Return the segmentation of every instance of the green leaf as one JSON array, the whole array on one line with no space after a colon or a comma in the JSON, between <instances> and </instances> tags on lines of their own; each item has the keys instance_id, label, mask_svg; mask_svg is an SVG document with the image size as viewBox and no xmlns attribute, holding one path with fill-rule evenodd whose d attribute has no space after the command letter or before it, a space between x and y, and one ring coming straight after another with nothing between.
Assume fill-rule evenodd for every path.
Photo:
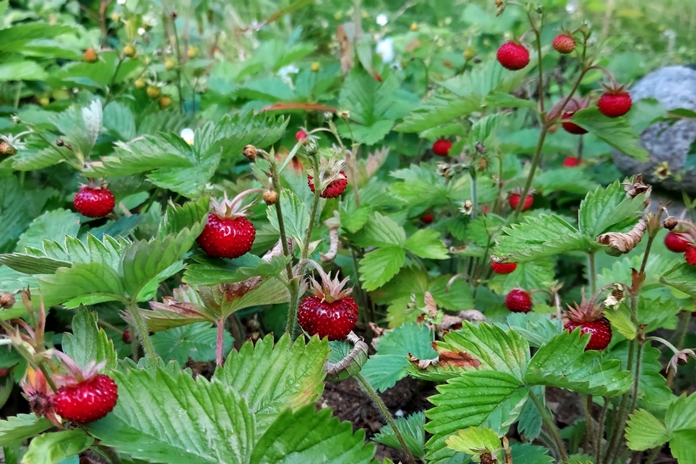
<instances>
[{"instance_id":1,"label":"green leaf","mask_svg":"<svg viewBox=\"0 0 696 464\"><path fill-rule=\"evenodd\" d=\"M627 121L624 117L616 118L610 118L603 115L596 106L575 112L571 120L591 133L617 150L640 161L648 161L648 152L638 144L639 138Z\"/></svg>"},{"instance_id":2,"label":"green leaf","mask_svg":"<svg viewBox=\"0 0 696 464\"><path fill-rule=\"evenodd\" d=\"M297 241L300 248L304 247L304 242L307 231L309 227L310 216L305 205L295 193L287 189L283 189L280 195L279 201L283 215L284 226L287 235ZM266 213L269 221L276 231L280 231L275 205L266 208Z\"/></svg>"},{"instance_id":3,"label":"green leaf","mask_svg":"<svg viewBox=\"0 0 696 464\"><path fill-rule=\"evenodd\" d=\"M47 79L48 75L44 69L36 62L28 60L23 60L21 61L6 61L0 64L0 82L15 81L42 81Z\"/></svg>"},{"instance_id":4,"label":"green leaf","mask_svg":"<svg viewBox=\"0 0 696 464\"><path fill-rule=\"evenodd\" d=\"M617 330L620 334L629 340L633 340L637 334L637 327L633 323L627 313L620 311L605 311L605 316L610 322L612 327Z\"/></svg>"},{"instance_id":5,"label":"green leaf","mask_svg":"<svg viewBox=\"0 0 696 464\"><path fill-rule=\"evenodd\" d=\"M208 215L209 207L209 197L205 195L195 201L186 202L183 206L169 203L158 230L157 237L162 239L171 234L179 234L184 228L192 229L196 228L201 223L205 224Z\"/></svg>"},{"instance_id":6,"label":"green leaf","mask_svg":"<svg viewBox=\"0 0 696 464\"><path fill-rule=\"evenodd\" d=\"M557 192L572 193L580 195L584 195L588 192L596 188L596 183L590 179L582 168L574 169L563 167L563 168L547 170L535 176L533 185L535 189L541 192L545 195L555 194Z\"/></svg>"},{"instance_id":7,"label":"green leaf","mask_svg":"<svg viewBox=\"0 0 696 464\"><path fill-rule=\"evenodd\" d=\"M482 427L470 427L458 431L456 435L451 436L445 440L448 447L456 451L472 455L480 455L484 453L494 454L497 450L501 448L501 442L496 432L488 428Z\"/></svg>"},{"instance_id":8,"label":"green leaf","mask_svg":"<svg viewBox=\"0 0 696 464\"><path fill-rule=\"evenodd\" d=\"M464 97L459 97L454 95L442 94L432 96L423 102L414 110L404 117L403 122L397 125L394 130L400 132L419 132L436 127L481 109L481 97L477 95L471 95Z\"/></svg>"},{"instance_id":9,"label":"green leaf","mask_svg":"<svg viewBox=\"0 0 696 464\"><path fill-rule=\"evenodd\" d=\"M40 433L52 427L51 423L43 417L40 418L33 414L19 414L16 416L10 416L5 420L0 420L0 446L8 446L19 443Z\"/></svg>"},{"instance_id":10,"label":"green leaf","mask_svg":"<svg viewBox=\"0 0 696 464\"><path fill-rule=\"evenodd\" d=\"M17 244L17 250L24 250L26 246L35 247L40 246L44 238L48 237L62 241L65 236L76 236L80 227L80 217L76 214L70 211L59 209L58 210L48 211L34 220L26 231L21 235Z\"/></svg>"},{"instance_id":11,"label":"green leaf","mask_svg":"<svg viewBox=\"0 0 696 464\"><path fill-rule=\"evenodd\" d=\"M523 336L529 343L532 347L539 347L546 343L563 330L563 322L557 319L551 319L550 315L545 315L532 312L526 314L520 313L515 313L508 315L506 319L507 325L517 333Z\"/></svg>"},{"instance_id":12,"label":"green leaf","mask_svg":"<svg viewBox=\"0 0 696 464\"><path fill-rule=\"evenodd\" d=\"M384 391L394 386L396 382L407 375L406 368L409 364L408 357L409 353L420 359L431 359L437 357L438 353L432 348L433 334L427 326L410 323L396 328L390 332L386 332L379 340L375 348L377 353L371 356L363 367L362 374L377 391Z\"/></svg>"},{"instance_id":13,"label":"green leaf","mask_svg":"<svg viewBox=\"0 0 696 464\"><path fill-rule=\"evenodd\" d=\"M264 278L257 287L240 292L236 291L233 285L230 288L222 287L230 291L224 295L224 299L221 303L221 312L220 317L225 318L233 313L242 309L254 306L269 305L281 303L285 303L289 301L289 293L287 288L280 280L273 278Z\"/></svg>"},{"instance_id":14,"label":"green leaf","mask_svg":"<svg viewBox=\"0 0 696 464\"><path fill-rule=\"evenodd\" d=\"M107 335L104 330L97 326L97 314L90 311L83 307L80 307L72 321L72 333L67 332L63 334L62 345L64 352L74 360L79 366L84 368L90 361L100 362L105 361L107 369L115 369L117 362L117 355L112 341Z\"/></svg>"},{"instance_id":15,"label":"green leaf","mask_svg":"<svg viewBox=\"0 0 696 464\"><path fill-rule=\"evenodd\" d=\"M64 34L74 33L78 31L75 27L67 25L58 25L41 22L31 22L27 23L17 24L9 28L0 30L0 51L14 51L18 50L29 41L36 39L43 39L55 37Z\"/></svg>"},{"instance_id":16,"label":"green leaf","mask_svg":"<svg viewBox=\"0 0 696 464\"><path fill-rule=\"evenodd\" d=\"M94 262L90 263L76 263L70 268L59 268L54 275L38 277L39 287L46 306L51 306L64 303L69 307L77 307L82 301L86 304L92 304L98 302L112 301L124 295L125 289L120 277L114 269L102 263Z\"/></svg>"},{"instance_id":17,"label":"green leaf","mask_svg":"<svg viewBox=\"0 0 696 464\"><path fill-rule=\"evenodd\" d=\"M399 179L403 180L403 182L395 182L389 185L389 192L394 196L406 203L411 204L419 204L430 205L447 204L447 199L449 193L443 177L436 173L436 166L428 164L422 163L419 165L412 165L407 168L391 171L390 176Z\"/></svg>"},{"instance_id":18,"label":"green leaf","mask_svg":"<svg viewBox=\"0 0 696 464\"><path fill-rule=\"evenodd\" d=\"M314 405L308 405L295 412L285 410L259 440L249 461L243 461L252 464L289 464L303 462L329 462L339 464L367 464L371 462L375 448L373 444L365 444L364 429L353 434L351 422L342 422L332 417L330 409L317 412Z\"/></svg>"},{"instance_id":19,"label":"green leaf","mask_svg":"<svg viewBox=\"0 0 696 464\"><path fill-rule=\"evenodd\" d=\"M536 217L526 216L522 222L503 229L504 235L499 237L498 243L494 249L495 255L499 257L508 257L512 261L520 263L534 260L545 257L555 256L561 253L576 251L593 252L603 247L599 244L579 233L574 227L558 216L542 214Z\"/></svg>"},{"instance_id":20,"label":"green leaf","mask_svg":"<svg viewBox=\"0 0 696 464\"><path fill-rule=\"evenodd\" d=\"M528 108L535 109L538 105L533 101L519 98L511 94L502 92L493 92L484 99L484 105L485 105L491 108Z\"/></svg>"},{"instance_id":21,"label":"green leaf","mask_svg":"<svg viewBox=\"0 0 696 464\"><path fill-rule=\"evenodd\" d=\"M539 349L532 358L524 376L524 381L529 384L553 386L567 389L581 393L611 397L622 394L630 388L632 381L630 372L621 369L620 363L616 360L608 360L602 361L600 353L594 350L583 351L589 339L589 335L581 335L580 330L576 330L571 333L565 332L560 333Z\"/></svg>"},{"instance_id":22,"label":"green leaf","mask_svg":"<svg viewBox=\"0 0 696 464\"><path fill-rule=\"evenodd\" d=\"M223 367L216 370L214 378L235 390L243 393L251 411L256 415L256 430L265 430L285 408L297 409L317 401L323 390L324 368L329 352L327 341L314 336L307 344L301 336L293 343L289 335L285 333L274 347L274 335L268 335L254 344L250 342L245 343L239 351L232 350Z\"/></svg>"},{"instance_id":23,"label":"green leaf","mask_svg":"<svg viewBox=\"0 0 696 464\"><path fill-rule=\"evenodd\" d=\"M404 246L407 250L422 258L433 259L448 259L449 256L445 244L439 239L440 233L432 229L420 229L407 240Z\"/></svg>"},{"instance_id":24,"label":"green leaf","mask_svg":"<svg viewBox=\"0 0 696 464\"><path fill-rule=\"evenodd\" d=\"M361 372L362 368L368 359L368 354L366 351L358 350L357 356L353 356L350 360L348 366L343 369L337 374L327 375L327 379L333 382L344 380ZM344 339L340 341L330 341L329 343L330 351L328 361L329 363L336 364L340 362L346 358L353 348L353 344Z\"/></svg>"},{"instance_id":25,"label":"green leaf","mask_svg":"<svg viewBox=\"0 0 696 464\"><path fill-rule=\"evenodd\" d=\"M114 447L117 451L137 459L160 463L183 462L211 463L230 462L248 462L256 439L254 416L246 402L239 394L216 380L209 382L202 375L193 380L189 372L158 368L152 372L131 369L124 373L116 371L112 374L118 385L119 399L115 409L103 419L88 425L89 432L101 440L103 445Z\"/></svg>"},{"instance_id":26,"label":"green leaf","mask_svg":"<svg viewBox=\"0 0 696 464\"><path fill-rule=\"evenodd\" d=\"M206 322L188 325L157 332L151 338L156 352L164 361L175 360L183 367L190 357L194 362L205 362L214 361L216 357L217 339L217 328ZM233 344L233 338L226 329L223 333L223 353L229 353Z\"/></svg>"},{"instance_id":27,"label":"green leaf","mask_svg":"<svg viewBox=\"0 0 696 464\"><path fill-rule=\"evenodd\" d=\"M644 346L641 359L640 373L638 395L638 404L643 407L648 407L653 411L666 409L671 403L675 397L671 390L666 384L666 379L661 372L663 368L661 360L661 353L657 348L649 346ZM621 342L613 347L611 351L605 354L606 357L620 360L623 367L627 366L629 346L628 342Z\"/></svg>"},{"instance_id":28,"label":"green leaf","mask_svg":"<svg viewBox=\"0 0 696 464\"><path fill-rule=\"evenodd\" d=\"M404 229L400 226L391 218L376 212L372 215L367 223L363 227L356 239L356 243L364 247L375 246L385 246L392 245L403 246L406 242L406 235Z\"/></svg>"},{"instance_id":29,"label":"green leaf","mask_svg":"<svg viewBox=\"0 0 696 464\"><path fill-rule=\"evenodd\" d=\"M10 159L12 168L19 171L29 171L41 169L56 165L63 161L67 157L71 157L66 152L65 156L60 153L69 150L66 148L52 147L50 148L44 148L40 150L33 150L29 149L20 151Z\"/></svg>"},{"instance_id":30,"label":"green leaf","mask_svg":"<svg viewBox=\"0 0 696 464\"><path fill-rule=\"evenodd\" d=\"M0 255L0 263L16 271L26 274L52 274L58 269L64 267L70 267L72 263L64 261L60 261L48 258L18 253Z\"/></svg>"},{"instance_id":31,"label":"green leaf","mask_svg":"<svg viewBox=\"0 0 696 464\"><path fill-rule=\"evenodd\" d=\"M602 233L610 231L619 231L636 223L644 207L645 196L641 194L632 199L626 197L625 191L619 180L606 187L598 187L595 191L588 194L581 204L579 215L579 228L582 233L589 238L595 238Z\"/></svg>"},{"instance_id":32,"label":"green leaf","mask_svg":"<svg viewBox=\"0 0 696 464\"><path fill-rule=\"evenodd\" d=\"M631 414L627 424L626 433L627 445L631 450L642 451L660 446L670 440L672 436L663 423L649 412L642 409Z\"/></svg>"},{"instance_id":33,"label":"green leaf","mask_svg":"<svg viewBox=\"0 0 696 464\"><path fill-rule=\"evenodd\" d=\"M21 461L26 464L56 464L73 455L78 454L90 447L94 441L94 438L88 435L82 429L75 429L43 434L33 439L30 444L27 452Z\"/></svg>"},{"instance_id":34,"label":"green leaf","mask_svg":"<svg viewBox=\"0 0 696 464\"><path fill-rule=\"evenodd\" d=\"M396 426L403 438L409 451L415 456L422 459L425 455L425 438L424 427L426 418L423 412L417 412L405 417L399 417L395 419ZM399 441L391 426L387 423L373 438L374 441L398 449L402 449Z\"/></svg>"},{"instance_id":35,"label":"green leaf","mask_svg":"<svg viewBox=\"0 0 696 464\"><path fill-rule=\"evenodd\" d=\"M524 444L514 443L510 446L512 459L515 464L551 464L555 462L554 458L548 455L549 450L543 446L538 446L530 444ZM570 460L565 464L571 464Z\"/></svg>"},{"instance_id":36,"label":"green leaf","mask_svg":"<svg viewBox=\"0 0 696 464\"><path fill-rule=\"evenodd\" d=\"M660 280L667 285L675 288L680 291L685 293L692 297L696 298L696 268L685 263L680 263L665 274Z\"/></svg>"},{"instance_id":37,"label":"green leaf","mask_svg":"<svg viewBox=\"0 0 696 464\"><path fill-rule=\"evenodd\" d=\"M216 285L222 283L230 283L239 282L255 276L277 276L285 269L287 264L292 261L292 257L282 256L274 257L268 262L253 254L247 253L239 258L233 259L214 259L198 255L192 258L199 262L188 265L183 278L184 282L194 285Z\"/></svg>"},{"instance_id":38,"label":"green leaf","mask_svg":"<svg viewBox=\"0 0 696 464\"><path fill-rule=\"evenodd\" d=\"M424 428L434 436L425 444L428 450L427 458L430 462L445 463L455 452L446 447L445 440L458 431L473 426L483 426L492 428L496 433L504 434L517 417L527 398L527 390L519 379L507 373L490 370L471 370L465 372L460 376L448 380L446 384L438 386L438 394L430 398L430 402L434 404L433 408L425 412L430 421Z\"/></svg>"},{"instance_id":39,"label":"green leaf","mask_svg":"<svg viewBox=\"0 0 696 464\"><path fill-rule=\"evenodd\" d=\"M372 291L380 287L386 283L399 272L405 261L405 252L401 247L393 246L386 246L377 249L366 254L364 258L360 260L359 265L360 279L363 283L363 289L367 291Z\"/></svg>"}]
</instances>

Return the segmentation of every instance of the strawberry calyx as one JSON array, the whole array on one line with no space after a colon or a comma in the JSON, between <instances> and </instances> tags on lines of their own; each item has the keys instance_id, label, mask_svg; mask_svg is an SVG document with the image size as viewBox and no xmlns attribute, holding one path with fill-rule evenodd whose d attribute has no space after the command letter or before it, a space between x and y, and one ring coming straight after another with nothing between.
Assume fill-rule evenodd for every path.
<instances>
[{"instance_id":1,"label":"strawberry calyx","mask_svg":"<svg viewBox=\"0 0 696 464\"><path fill-rule=\"evenodd\" d=\"M89 382L93 380L98 376L100 371L106 366L106 361L98 362L94 360L88 362L83 369L71 358L67 355L57 350L49 350L48 354L55 356L60 359L62 365L66 372L66 375L58 374L51 375L57 387L67 386L68 387L77 385L84 382Z\"/></svg>"},{"instance_id":2,"label":"strawberry calyx","mask_svg":"<svg viewBox=\"0 0 696 464\"><path fill-rule=\"evenodd\" d=\"M309 170L308 176L314 188L318 188L320 192L323 192L336 181L343 180L348 180L344 172L345 164L345 160L341 159L330 159L327 161L320 164L318 176L316 174L313 168Z\"/></svg>"},{"instance_id":3,"label":"strawberry calyx","mask_svg":"<svg viewBox=\"0 0 696 464\"><path fill-rule=\"evenodd\" d=\"M261 188L256 188L252 189L249 189L242 192L229 201L226 191L221 202L211 198L210 203L210 212L221 219L232 219L242 217L246 217L248 209L254 205L254 202L250 203L246 205L242 205L241 199L245 196L250 194L259 193L263 194L266 190Z\"/></svg>"},{"instance_id":4,"label":"strawberry calyx","mask_svg":"<svg viewBox=\"0 0 696 464\"><path fill-rule=\"evenodd\" d=\"M327 274L319 264L312 260L308 260L320 275L321 283L312 277L309 278L310 291L318 298L329 303L337 301L349 296L352 292L354 288L344 288L346 284L350 281L350 277L347 277L341 281L338 276L338 271L332 280L330 272Z\"/></svg>"}]
</instances>

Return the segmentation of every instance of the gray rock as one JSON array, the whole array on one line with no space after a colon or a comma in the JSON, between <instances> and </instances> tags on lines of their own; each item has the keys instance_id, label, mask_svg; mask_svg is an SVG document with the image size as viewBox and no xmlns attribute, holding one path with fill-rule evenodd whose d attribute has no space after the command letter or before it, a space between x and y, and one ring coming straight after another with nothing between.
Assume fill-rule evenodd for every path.
<instances>
[{"instance_id":1,"label":"gray rock","mask_svg":"<svg viewBox=\"0 0 696 464\"><path fill-rule=\"evenodd\" d=\"M642 163L621 153L613 152L613 158L616 166L625 175L641 173L647 182L672 191L685 191L691 194L696 194L696 168L684 171L687 155L692 144L696 139L696 120L681 120L671 125L663 121L652 125L640 135L641 145L649 151L649 162ZM655 98L668 110L682 108L696 111L696 69L684 66L667 66L647 75L638 82L630 92L634 101L647 98ZM661 181L655 174L656 169L664 162L668 163L671 175Z\"/></svg>"}]
</instances>

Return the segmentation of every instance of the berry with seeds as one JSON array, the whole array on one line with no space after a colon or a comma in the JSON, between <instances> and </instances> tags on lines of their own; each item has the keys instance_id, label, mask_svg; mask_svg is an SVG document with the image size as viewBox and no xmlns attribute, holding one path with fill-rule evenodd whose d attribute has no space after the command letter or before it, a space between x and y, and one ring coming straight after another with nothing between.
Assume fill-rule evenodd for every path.
<instances>
[{"instance_id":1,"label":"berry with seeds","mask_svg":"<svg viewBox=\"0 0 696 464\"><path fill-rule=\"evenodd\" d=\"M521 193L511 193L509 197L509 204L513 210L516 210L521 200ZM526 211L532 207L533 203L533 195L528 194L525 199L524 203L522 207L522 211Z\"/></svg>"},{"instance_id":2,"label":"berry with seeds","mask_svg":"<svg viewBox=\"0 0 696 464\"><path fill-rule=\"evenodd\" d=\"M522 289L513 289L507 294L505 301L505 305L507 309L513 312L518 312L527 313L531 311L532 307L532 302L531 297L529 293Z\"/></svg>"},{"instance_id":3,"label":"berry with seeds","mask_svg":"<svg viewBox=\"0 0 696 464\"><path fill-rule=\"evenodd\" d=\"M552 44L553 48L558 52L562 54L568 54L572 53L575 49L576 44L574 39L570 36L566 34L559 34L553 39Z\"/></svg>"},{"instance_id":4,"label":"berry with seeds","mask_svg":"<svg viewBox=\"0 0 696 464\"><path fill-rule=\"evenodd\" d=\"M255 226L245 217L244 209L240 205L239 197L230 201L226 196L220 204L211 199L212 210L209 214L207 222L201 234L197 239L197 243L208 256L222 258L235 259L251 251L256 234Z\"/></svg>"},{"instance_id":5,"label":"berry with seeds","mask_svg":"<svg viewBox=\"0 0 696 464\"><path fill-rule=\"evenodd\" d=\"M671 251L677 253L681 253L686 252L689 247L689 241L681 234L671 231L665 236L664 242L665 246Z\"/></svg>"},{"instance_id":6,"label":"berry with seeds","mask_svg":"<svg viewBox=\"0 0 696 464\"><path fill-rule=\"evenodd\" d=\"M424 223L426 224L430 224L433 222L434 218L432 214L426 214L422 216L421 216L420 220Z\"/></svg>"},{"instance_id":7,"label":"berry with seeds","mask_svg":"<svg viewBox=\"0 0 696 464\"><path fill-rule=\"evenodd\" d=\"M578 322L571 320L564 325L565 330L571 332L577 328L579 328L583 334L590 334L590 339L584 350L596 350L600 351L605 349L610 344L612 337L612 331L611 326L608 320L603 318L593 321L578 321Z\"/></svg>"},{"instance_id":8,"label":"berry with seeds","mask_svg":"<svg viewBox=\"0 0 696 464\"><path fill-rule=\"evenodd\" d=\"M498 262L492 261L491 266L492 270L497 274L506 275L504 274L509 274L515 271L517 267L517 263L511 262L512 263Z\"/></svg>"},{"instance_id":9,"label":"berry with seeds","mask_svg":"<svg viewBox=\"0 0 696 464\"><path fill-rule=\"evenodd\" d=\"M87 186L83 186L74 197L74 207L79 213L87 217L94 218L99 218L108 215L113 209L115 205L115 199L111 191L105 187Z\"/></svg>"},{"instance_id":10,"label":"berry with seeds","mask_svg":"<svg viewBox=\"0 0 696 464\"><path fill-rule=\"evenodd\" d=\"M347 178L345 172L341 169L343 165L343 161L336 163L331 163L320 171L320 177L326 180L322 184L327 185L320 195L323 198L335 198L341 195L345 190L347 186ZM313 194L315 191L313 177L312 175L308 175L308 185ZM341 170L335 171L340 168Z\"/></svg>"},{"instance_id":11,"label":"berry with seeds","mask_svg":"<svg viewBox=\"0 0 696 464\"><path fill-rule=\"evenodd\" d=\"M696 266L696 249L693 245L689 245L685 253L685 259L688 264L692 266Z\"/></svg>"},{"instance_id":12,"label":"berry with seeds","mask_svg":"<svg viewBox=\"0 0 696 464\"><path fill-rule=\"evenodd\" d=\"M51 399L52 404L58 414L64 419L83 424L92 422L101 419L114 409L118 399L118 388L115 382L107 375L99 374L90 379L86 379L73 385L62 386Z\"/></svg>"},{"instance_id":13,"label":"berry with seeds","mask_svg":"<svg viewBox=\"0 0 696 464\"><path fill-rule=\"evenodd\" d=\"M619 88L610 88L599 98L597 105L600 112L606 116L612 118L616 118L624 115L629 112L632 106L632 100L630 94L624 91L622 86Z\"/></svg>"},{"instance_id":14,"label":"berry with seeds","mask_svg":"<svg viewBox=\"0 0 696 464\"><path fill-rule=\"evenodd\" d=\"M131 333L129 329L127 329L123 332L122 337L122 341L127 344L130 344L132 341L132 337Z\"/></svg>"},{"instance_id":15,"label":"berry with seeds","mask_svg":"<svg viewBox=\"0 0 696 464\"><path fill-rule=\"evenodd\" d=\"M562 116L562 125L563 129L572 134L579 135L587 133L588 131L580 126L571 121L574 112L564 112Z\"/></svg>"},{"instance_id":16,"label":"berry with seeds","mask_svg":"<svg viewBox=\"0 0 696 464\"><path fill-rule=\"evenodd\" d=\"M563 164L564 167L574 167L579 166L581 162L579 158L571 156L569 156L564 159Z\"/></svg>"},{"instance_id":17,"label":"berry with seeds","mask_svg":"<svg viewBox=\"0 0 696 464\"><path fill-rule=\"evenodd\" d=\"M452 146L452 142L448 140L444 139L439 139L433 144L432 149L433 153L439 156L443 156L444 157L449 155L449 152Z\"/></svg>"},{"instance_id":18,"label":"berry with seeds","mask_svg":"<svg viewBox=\"0 0 696 464\"><path fill-rule=\"evenodd\" d=\"M349 281L349 277L339 282L338 277L332 280L323 270L317 269L321 276L322 284L313 279L310 280L314 296L305 297L300 304L297 315L299 324L310 336L317 335L321 338L326 337L330 340L343 340L354 329L358 316L358 308L353 298L349 296L353 288L344 289L345 284Z\"/></svg>"},{"instance_id":19,"label":"berry with seeds","mask_svg":"<svg viewBox=\"0 0 696 464\"><path fill-rule=\"evenodd\" d=\"M509 41L500 46L497 52L497 59L502 66L509 70L520 70L527 66L530 60L530 55L528 50L520 43L516 41Z\"/></svg>"}]
</instances>

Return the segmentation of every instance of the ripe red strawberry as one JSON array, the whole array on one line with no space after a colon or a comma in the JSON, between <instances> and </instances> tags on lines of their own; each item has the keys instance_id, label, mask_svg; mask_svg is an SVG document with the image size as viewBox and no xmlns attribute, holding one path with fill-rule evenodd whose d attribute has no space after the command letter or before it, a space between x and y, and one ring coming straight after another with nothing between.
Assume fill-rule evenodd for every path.
<instances>
[{"instance_id":1,"label":"ripe red strawberry","mask_svg":"<svg viewBox=\"0 0 696 464\"><path fill-rule=\"evenodd\" d=\"M507 294L505 301L505 305L507 309L513 312L518 312L527 313L531 311L532 307L532 302L531 297L529 293L522 289L513 289Z\"/></svg>"},{"instance_id":2,"label":"ripe red strawberry","mask_svg":"<svg viewBox=\"0 0 696 464\"><path fill-rule=\"evenodd\" d=\"M689 247L689 241L685 239L684 235L671 231L665 236L664 242L665 246L671 251L677 253L681 253L686 252Z\"/></svg>"},{"instance_id":3,"label":"ripe red strawberry","mask_svg":"<svg viewBox=\"0 0 696 464\"><path fill-rule=\"evenodd\" d=\"M562 54L568 54L572 53L575 49L576 44L574 39L570 36L566 34L559 34L553 39L552 44L553 48L558 52Z\"/></svg>"},{"instance_id":4,"label":"ripe red strawberry","mask_svg":"<svg viewBox=\"0 0 696 464\"><path fill-rule=\"evenodd\" d=\"M432 149L433 153L439 156L444 156L442 157L448 156L450 150L452 146L452 142L448 140L444 139L439 139L434 142Z\"/></svg>"},{"instance_id":5,"label":"ripe red strawberry","mask_svg":"<svg viewBox=\"0 0 696 464\"><path fill-rule=\"evenodd\" d=\"M206 254L212 257L218 257L232 259L240 257L251 250L256 234L256 230L253 224L245 217L243 208L239 200L244 192L232 200L228 200L226 196L222 202L211 201L212 211L208 216L207 222L201 234L197 239L197 243Z\"/></svg>"},{"instance_id":6,"label":"ripe red strawberry","mask_svg":"<svg viewBox=\"0 0 696 464\"><path fill-rule=\"evenodd\" d=\"M581 162L579 158L571 156L569 156L564 159L563 164L564 167L574 167L579 166Z\"/></svg>"},{"instance_id":7,"label":"ripe red strawberry","mask_svg":"<svg viewBox=\"0 0 696 464\"><path fill-rule=\"evenodd\" d=\"M579 135L587 133L587 130L569 120L573 117L574 112L564 112L562 116L562 127L568 132L572 134Z\"/></svg>"},{"instance_id":8,"label":"ripe red strawberry","mask_svg":"<svg viewBox=\"0 0 696 464\"><path fill-rule=\"evenodd\" d=\"M69 385L61 387L51 400L56 412L64 419L79 423L89 423L105 417L116 405L118 397L117 385L111 378L103 374L99 374L92 378L84 380L74 385Z\"/></svg>"},{"instance_id":9,"label":"ripe red strawberry","mask_svg":"<svg viewBox=\"0 0 696 464\"><path fill-rule=\"evenodd\" d=\"M342 169L340 173L343 177L335 180L329 183L328 185L320 195L323 198L335 198L341 195L345 190L347 186L347 178L345 173ZM315 192L314 184L312 175L308 175L308 185L311 191Z\"/></svg>"},{"instance_id":10,"label":"ripe red strawberry","mask_svg":"<svg viewBox=\"0 0 696 464\"><path fill-rule=\"evenodd\" d=\"M74 207L79 213L87 217L94 218L104 217L112 211L115 205L115 198L109 189L103 187L87 186L83 186L74 197Z\"/></svg>"},{"instance_id":11,"label":"ripe red strawberry","mask_svg":"<svg viewBox=\"0 0 696 464\"><path fill-rule=\"evenodd\" d=\"M685 253L685 259L688 264L692 266L696 266L696 247L690 245L687 249Z\"/></svg>"},{"instance_id":12,"label":"ripe red strawberry","mask_svg":"<svg viewBox=\"0 0 696 464\"><path fill-rule=\"evenodd\" d=\"M618 89L608 89L600 98L597 104L600 112L606 116L612 118L616 118L625 115L631 109L632 101L630 94L624 91L622 87Z\"/></svg>"},{"instance_id":13,"label":"ripe red strawberry","mask_svg":"<svg viewBox=\"0 0 696 464\"><path fill-rule=\"evenodd\" d=\"M603 318L593 321L577 321L569 320L564 326L565 330L571 332L579 327L583 334L590 334L590 339L584 351L593 350L603 350L610 344L612 337L612 331L611 326L608 320Z\"/></svg>"},{"instance_id":14,"label":"ripe red strawberry","mask_svg":"<svg viewBox=\"0 0 696 464\"><path fill-rule=\"evenodd\" d=\"M131 333L129 329L127 329L123 332L122 337L122 341L127 344L130 344L132 341L132 337Z\"/></svg>"},{"instance_id":15,"label":"ripe red strawberry","mask_svg":"<svg viewBox=\"0 0 696 464\"><path fill-rule=\"evenodd\" d=\"M517 267L517 263L512 262L510 263L499 263L492 260L491 265L492 270L497 274L506 275L504 274L509 274L515 271Z\"/></svg>"},{"instance_id":16,"label":"ripe red strawberry","mask_svg":"<svg viewBox=\"0 0 696 464\"><path fill-rule=\"evenodd\" d=\"M520 70L527 66L530 60L530 55L528 50L520 43L516 41L509 41L500 46L497 52L497 59L502 66L510 70Z\"/></svg>"},{"instance_id":17,"label":"ripe red strawberry","mask_svg":"<svg viewBox=\"0 0 696 464\"><path fill-rule=\"evenodd\" d=\"M299 324L310 336L317 335L321 338L326 337L330 340L344 340L355 326L358 316L358 308L353 298L349 296L353 288L344 289L345 284L349 281L349 277L340 282L337 277L332 280L322 269L318 269L322 282L321 286L316 280L311 279L312 290L314 295L303 299L299 306L297 315Z\"/></svg>"},{"instance_id":18,"label":"ripe red strawberry","mask_svg":"<svg viewBox=\"0 0 696 464\"><path fill-rule=\"evenodd\" d=\"M304 130L300 130L296 132L295 136L296 142L299 142L307 139L307 134Z\"/></svg>"},{"instance_id":19,"label":"ripe red strawberry","mask_svg":"<svg viewBox=\"0 0 696 464\"><path fill-rule=\"evenodd\" d=\"M430 224L433 222L434 218L432 214L426 214L420 217L421 221L426 224Z\"/></svg>"},{"instance_id":20,"label":"ripe red strawberry","mask_svg":"<svg viewBox=\"0 0 696 464\"><path fill-rule=\"evenodd\" d=\"M520 202L521 198L521 194L517 193L511 193L509 196L509 204L513 210L516 210ZM528 194L525 199L524 203L522 207L522 211L526 211L532 207L533 203L533 195Z\"/></svg>"}]
</instances>

